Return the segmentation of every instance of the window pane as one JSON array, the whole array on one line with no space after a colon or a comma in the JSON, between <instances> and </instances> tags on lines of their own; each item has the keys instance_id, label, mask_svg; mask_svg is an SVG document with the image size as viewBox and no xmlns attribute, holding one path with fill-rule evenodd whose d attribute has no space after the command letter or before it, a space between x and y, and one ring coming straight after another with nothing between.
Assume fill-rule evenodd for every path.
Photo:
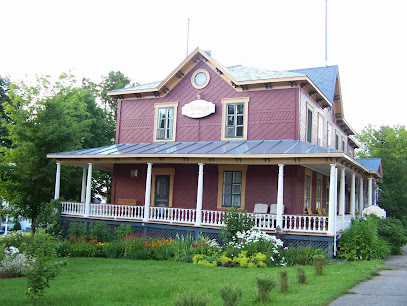
<instances>
[{"instance_id":1,"label":"window pane","mask_svg":"<svg viewBox=\"0 0 407 306\"><path fill-rule=\"evenodd\" d=\"M227 113L230 114L235 114L235 105L233 104L228 104L227 107Z\"/></svg>"},{"instance_id":2,"label":"window pane","mask_svg":"<svg viewBox=\"0 0 407 306\"><path fill-rule=\"evenodd\" d=\"M235 171L237 172L233 172L233 183L241 183L242 173L241 171Z\"/></svg>"},{"instance_id":3,"label":"window pane","mask_svg":"<svg viewBox=\"0 0 407 306\"><path fill-rule=\"evenodd\" d=\"M233 184L232 187L232 194L239 194L240 196L241 192L241 184Z\"/></svg>"},{"instance_id":4,"label":"window pane","mask_svg":"<svg viewBox=\"0 0 407 306\"><path fill-rule=\"evenodd\" d=\"M164 139L164 135L165 131L164 129L158 129L157 132L157 139Z\"/></svg>"},{"instance_id":5,"label":"window pane","mask_svg":"<svg viewBox=\"0 0 407 306\"><path fill-rule=\"evenodd\" d=\"M232 182L232 177L233 173L231 172L224 172L224 184L231 184Z\"/></svg>"},{"instance_id":6,"label":"window pane","mask_svg":"<svg viewBox=\"0 0 407 306\"><path fill-rule=\"evenodd\" d=\"M236 136L239 137L243 137L243 127L241 126L239 127L237 127L236 130Z\"/></svg>"},{"instance_id":7,"label":"window pane","mask_svg":"<svg viewBox=\"0 0 407 306\"><path fill-rule=\"evenodd\" d=\"M161 129L165 128L165 120L164 119L160 119L159 122L158 128Z\"/></svg>"},{"instance_id":8,"label":"window pane","mask_svg":"<svg viewBox=\"0 0 407 306\"><path fill-rule=\"evenodd\" d=\"M234 127L227 127L226 130L226 136L228 137L232 137L236 136L234 134Z\"/></svg>"},{"instance_id":9,"label":"window pane","mask_svg":"<svg viewBox=\"0 0 407 306\"><path fill-rule=\"evenodd\" d=\"M234 126L234 116L228 116L227 119L227 126Z\"/></svg>"},{"instance_id":10,"label":"window pane","mask_svg":"<svg viewBox=\"0 0 407 306\"><path fill-rule=\"evenodd\" d=\"M230 207L232 206L232 199L231 195L223 195L223 205L221 206Z\"/></svg>"},{"instance_id":11,"label":"window pane","mask_svg":"<svg viewBox=\"0 0 407 306\"><path fill-rule=\"evenodd\" d=\"M243 114L244 112L244 105L242 104L238 104L236 105L237 107L237 114Z\"/></svg>"},{"instance_id":12,"label":"window pane","mask_svg":"<svg viewBox=\"0 0 407 306\"><path fill-rule=\"evenodd\" d=\"M241 115L237 116L237 125L243 125L243 116L239 116Z\"/></svg>"},{"instance_id":13,"label":"window pane","mask_svg":"<svg viewBox=\"0 0 407 306\"><path fill-rule=\"evenodd\" d=\"M235 206L240 207L241 200L239 199L241 199L240 195L232 195L232 205Z\"/></svg>"}]
</instances>

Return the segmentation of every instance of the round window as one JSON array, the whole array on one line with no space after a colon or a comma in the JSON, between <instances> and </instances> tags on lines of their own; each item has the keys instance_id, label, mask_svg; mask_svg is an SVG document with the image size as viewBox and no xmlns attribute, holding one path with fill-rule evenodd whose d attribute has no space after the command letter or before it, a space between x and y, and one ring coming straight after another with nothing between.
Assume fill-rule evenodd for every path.
<instances>
[{"instance_id":1,"label":"round window","mask_svg":"<svg viewBox=\"0 0 407 306\"><path fill-rule=\"evenodd\" d=\"M192 76L191 81L193 86L198 89L202 89L202 88L206 87L209 82L210 77L208 72L207 71L203 69L198 69L200 70L195 71L193 75Z\"/></svg>"}]
</instances>

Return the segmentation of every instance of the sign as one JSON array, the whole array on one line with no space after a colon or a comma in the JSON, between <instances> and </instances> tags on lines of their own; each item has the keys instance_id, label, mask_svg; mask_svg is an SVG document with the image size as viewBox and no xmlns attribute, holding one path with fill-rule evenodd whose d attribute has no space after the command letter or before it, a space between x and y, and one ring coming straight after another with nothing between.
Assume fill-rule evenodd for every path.
<instances>
[{"instance_id":1,"label":"sign","mask_svg":"<svg viewBox=\"0 0 407 306\"><path fill-rule=\"evenodd\" d=\"M182 115L192 118L202 118L207 116L213 113L215 113L215 105L214 103L203 100L196 100L184 105L182 108Z\"/></svg>"}]
</instances>

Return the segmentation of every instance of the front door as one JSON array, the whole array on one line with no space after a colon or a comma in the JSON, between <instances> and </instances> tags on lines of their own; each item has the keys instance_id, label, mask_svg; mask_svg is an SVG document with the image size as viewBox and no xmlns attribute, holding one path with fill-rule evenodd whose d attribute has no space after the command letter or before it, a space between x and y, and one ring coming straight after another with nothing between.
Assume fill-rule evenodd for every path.
<instances>
[{"instance_id":1,"label":"front door","mask_svg":"<svg viewBox=\"0 0 407 306\"><path fill-rule=\"evenodd\" d=\"M154 206L159 207L169 207L169 201L170 179L170 175L156 175L155 178L155 185L154 202Z\"/></svg>"}]
</instances>

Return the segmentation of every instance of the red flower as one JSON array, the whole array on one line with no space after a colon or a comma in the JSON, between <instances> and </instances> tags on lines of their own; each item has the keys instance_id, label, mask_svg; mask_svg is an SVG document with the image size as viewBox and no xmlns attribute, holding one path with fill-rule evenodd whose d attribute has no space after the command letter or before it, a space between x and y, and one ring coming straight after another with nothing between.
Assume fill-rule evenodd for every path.
<instances>
[{"instance_id":1,"label":"red flower","mask_svg":"<svg viewBox=\"0 0 407 306\"><path fill-rule=\"evenodd\" d=\"M197 248L198 247L198 243L197 245L196 243L192 245L193 248Z\"/></svg>"},{"instance_id":2,"label":"red flower","mask_svg":"<svg viewBox=\"0 0 407 306\"><path fill-rule=\"evenodd\" d=\"M202 246L206 246L207 245L205 241L204 243L203 241Z\"/></svg>"}]
</instances>

